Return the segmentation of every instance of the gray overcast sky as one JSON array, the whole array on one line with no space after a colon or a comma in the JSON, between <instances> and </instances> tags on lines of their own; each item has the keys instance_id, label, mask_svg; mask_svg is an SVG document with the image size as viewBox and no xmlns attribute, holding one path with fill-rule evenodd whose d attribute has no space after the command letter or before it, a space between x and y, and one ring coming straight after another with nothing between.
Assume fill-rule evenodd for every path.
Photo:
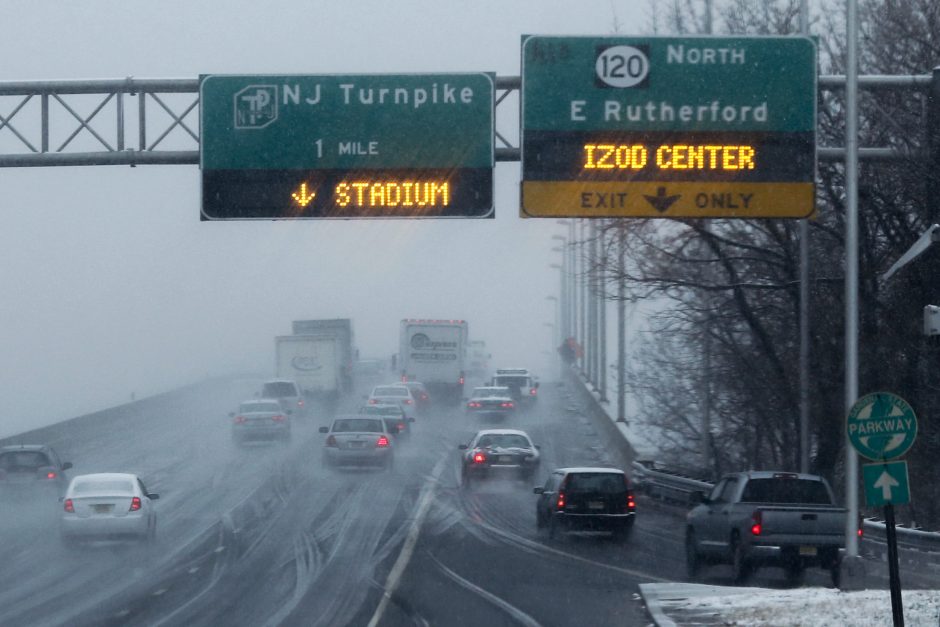
<instances>
[{"instance_id":1,"label":"gray overcast sky","mask_svg":"<svg viewBox=\"0 0 940 627\"><path fill-rule=\"evenodd\" d=\"M544 296L558 292L558 274L547 267L558 255L550 251L550 235L564 229L553 222L518 219L519 164L505 162L495 167L496 219L452 221L340 221L199 223L199 172L197 166L169 166L1 169L0 182L2 272L0 310L0 435L122 402L214 374L237 371L270 372L273 366L273 335L288 332L292 318L352 317L362 356L385 356L397 350L398 321L403 317L460 317L469 319L472 337L487 340L498 362L544 367L553 305ZM94 78L192 78L204 73L380 73L493 71L500 75L518 75L521 34L610 34L616 22L624 33L643 34L649 22L646 1L389 0L314 2L276 0L259 2L1 0L0 81ZM496 125L511 129L516 111L500 109ZM10 130L0 128L0 152L12 150ZM0 98L0 115L8 116L16 102ZM89 102L80 108L87 115L98 103ZM168 140L192 150L180 136ZM95 123L105 129L114 114ZM196 129L195 114L186 119Z\"/></svg>"}]
</instances>

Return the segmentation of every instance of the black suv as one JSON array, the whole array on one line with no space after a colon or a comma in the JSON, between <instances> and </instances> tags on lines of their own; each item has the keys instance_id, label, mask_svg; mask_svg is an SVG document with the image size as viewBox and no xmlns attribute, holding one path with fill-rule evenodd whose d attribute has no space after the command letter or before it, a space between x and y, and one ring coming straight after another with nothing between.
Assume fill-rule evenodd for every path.
<instances>
[{"instance_id":1,"label":"black suv","mask_svg":"<svg viewBox=\"0 0 940 627\"><path fill-rule=\"evenodd\" d=\"M536 505L536 519L538 528L548 528L550 538L554 538L558 530L565 531L575 530L584 531L610 531L616 540L625 540L631 532L635 517L635 499L627 477L620 469L584 467L580 468L563 468L554 470L543 487L537 487L532 490L539 496Z\"/></svg>"},{"instance_id":2,"label":"black suv","mask_svg":"<svg viewBox=\"0 0 940 627\"><path fill-rule=\"evenodd\" d=\"M0 493L6 496L31 495L41 491L47 491L57 497L63 495L69 482L65 471L73 467L70 462L62 463L54 450L46 445L23 445L0 447Z\"/></svg>"}]
</instances>

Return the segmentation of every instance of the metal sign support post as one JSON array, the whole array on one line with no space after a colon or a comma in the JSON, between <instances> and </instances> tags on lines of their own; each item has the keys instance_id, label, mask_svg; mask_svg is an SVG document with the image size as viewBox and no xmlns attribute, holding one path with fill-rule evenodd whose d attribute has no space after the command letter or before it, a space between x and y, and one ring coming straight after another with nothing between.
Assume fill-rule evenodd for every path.
<instances>
[{"instance_id":1,"label":"metal sign support post","mask_svg":"<svg viewBox=\"0 0 940 627\"><path fill-rule=\"evenodd\" d=\"M858 23L857 0L847 0L847 56L846 79L846 229L845 244L846 252L845 285L845 391L846 411L850 412L858 397L858 251L859 247L857 194L858 172L858 112L857 108L858 64L857 46L858 40ZM846 504L848 511L846 522L846 555L851 559L858 557L857 523L858 519L858 460L856 452L847 442L845 449Z\"/></svg>"},{"instance_id":2,"label":"metal sign support post","mask_svg":"<svg viewBox=\"0 0 940 627\"><path fill-rule=\"evenodd\" d=\"M903 609L899 570L896 529L893 503L889 503L884 506L884 512L886 532L891 600L893 621L894 627L904 627Z\"/></svg>"}]
</instances>

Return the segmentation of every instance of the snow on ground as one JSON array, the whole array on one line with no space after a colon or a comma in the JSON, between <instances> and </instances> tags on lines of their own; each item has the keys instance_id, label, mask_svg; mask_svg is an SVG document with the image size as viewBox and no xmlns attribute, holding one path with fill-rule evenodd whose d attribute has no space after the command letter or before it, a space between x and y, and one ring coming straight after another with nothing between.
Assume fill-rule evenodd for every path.
<instances>
[{"instance_id":1,"label":"snow on ground","mask_svg":"<svg viewBox=\"0 0 940 627\"><path fill-rule=\"evenodd\" d=\"M670 627L674 625L697 625L798 627L830 627L836 625L859 627L883 627L892 625L891 594L886 590L873 590L846 592L825 588L801 588L785 590L775 590L759 588L737 588L678 583L674 584L642 584L640 588L648 609L660 627ZM937 626L940 613L940 591L922 590L902 591L905 626Z\"/></svg>"}]
</instances>

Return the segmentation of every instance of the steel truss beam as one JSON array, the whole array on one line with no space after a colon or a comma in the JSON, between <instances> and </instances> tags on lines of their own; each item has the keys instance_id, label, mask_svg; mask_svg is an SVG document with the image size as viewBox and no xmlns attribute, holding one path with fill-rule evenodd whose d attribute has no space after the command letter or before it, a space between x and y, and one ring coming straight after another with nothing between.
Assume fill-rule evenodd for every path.
<instances>
[{"instance_id":1,"label":"steel truss beam","mask_svg":"<svg viewBox=\"0 0 940 627\"><path fill-rule=\"evenodd\" d=\"M189 117L197 118L199 79L138 79L105 80L30 81L0 82L0 167L70 166L91 165L174 165L199 163L198 123L186 122ZM923 91L930 87L931 75L901 76L872 75L859 77L859 87L873 90L904 88ZM494 135L496 161L519 161L521 157L519 142L519 124L511 125L512 132L504 132L497 123ZM496 79L495 114L513 93L518 100L521 85L521 76L503 76ZM64 111L70 124L76 125L54 150L49 149L53 133L53 109ZM914 156L889 148L860 148L859 159L878 161L908 159ZM127 97L137 97L137 141L135 146L127 146L128 122L125 113ZM98 95L102 102L87 115L79 114L67 98L79 95ZM191 150L157 149L173 131L193 146ZM819 77L819 89L833 91L844 88L845 76L824 75ZM844 158L844 147L818 147L818 156L821 161L838 161ZM110 134L92 126L93 121L102 118L107 107L111 102L114 117ZM194 100L181 110L175 109L166 100L168 94L193 94ZM79 136L92 140L102 148L94 151L79 149L67 150ZM172 119L167 126L154 129L153 103ZM36 98L39 103L39 112L25 120L29 104ZM155 140L148 142L148 131L158 133ZM7 151L10 144L19 150Z\"/></svg>"}]
</instances>

